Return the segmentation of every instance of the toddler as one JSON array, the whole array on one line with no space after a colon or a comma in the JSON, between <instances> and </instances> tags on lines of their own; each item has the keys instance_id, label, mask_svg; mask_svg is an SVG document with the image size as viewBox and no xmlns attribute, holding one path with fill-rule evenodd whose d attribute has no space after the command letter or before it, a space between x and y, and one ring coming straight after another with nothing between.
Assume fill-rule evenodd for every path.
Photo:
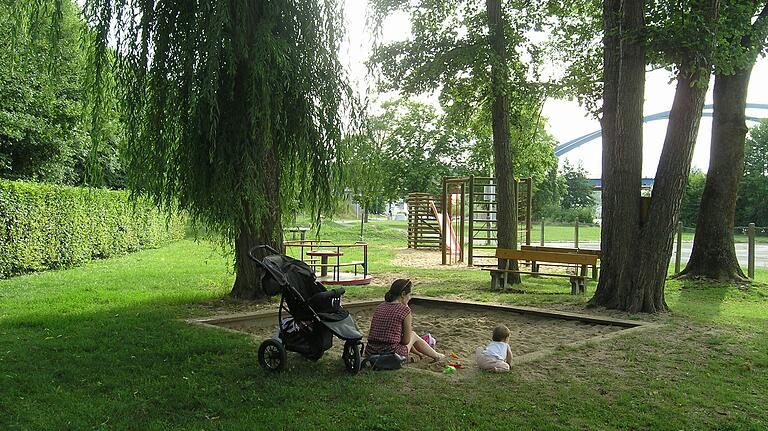
<instances>
[{"instance_id":1,"label":"toddler","mask_svg":"<svg viewBox=\"0 0 768 431\"><path fill-rule=\"evenodd\" d=\"M489 371L500 372L509 372L512 355L508 342L510 332L508 328L502 324L494 328L492 335L492 341L484 348L481 347L476 350L476 361L480 369Z\"/></svg>"}]
</instances>

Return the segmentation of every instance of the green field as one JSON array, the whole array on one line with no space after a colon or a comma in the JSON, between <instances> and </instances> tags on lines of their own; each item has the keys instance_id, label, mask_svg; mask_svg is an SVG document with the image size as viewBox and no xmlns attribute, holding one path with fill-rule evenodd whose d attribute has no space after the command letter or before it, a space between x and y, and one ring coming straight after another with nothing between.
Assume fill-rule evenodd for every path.
<instances>
[{"instance_id":1,"label":"green field","mask_svg":"<svg viewBox=\"0 0 768 431\"><path fill-rule=\"evenodd\" d=\"M192 429L198 430L269 429L449 430L458 429L749 429L768 429L768 272L758 272L758 283L743 286L671 281L667 284L667 299L672 311L661 315L634 315L583 308L595 285L590 281L586 297L568 295L567 280L525 278L519 291L489 292L487 274L464 268L438 267L423 269L395 265L406 240L403 223L383 222L366 225L366 239L371 244L370 267L374 275L403 274L415 279L415 294L527 305L660 322L659 329L576 348L563 349L543 359L515 366L507 375L446 376L415 370L347 375L339 361L325 357L315 364L290 355L288 372L269 376L256 364L257 343L246 336L191 326L179 319L210 314L227 306L243 307L222 299L232 285L231 259L210 243L187 241L66 270L43 272L0 281L0 430L106 429L131 430ZM343 243L359 239L357 229L328 222L321 235ZM385 286L350 287L346 299L381 297Z\"/></svg>"}]
</instances>

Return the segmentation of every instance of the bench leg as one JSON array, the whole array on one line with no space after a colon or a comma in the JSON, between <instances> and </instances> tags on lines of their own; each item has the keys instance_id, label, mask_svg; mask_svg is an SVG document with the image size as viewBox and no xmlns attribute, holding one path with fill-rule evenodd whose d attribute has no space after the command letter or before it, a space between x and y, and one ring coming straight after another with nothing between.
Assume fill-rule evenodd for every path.
<instances>
[{"instance_id":1,"label":"bench leg","mask_svg":"<svg viewBox=\"0 0 768 431\"><path fill-rule=\"evenodd\" d=\"M579 291L578 279L576 278L570 278L571 288L571 294L573 295L577 295Z\"/></svg>"},{"instance_id":2,"label":"bench leg","mask_svg":"<svg viewBox=\"0 0 768 431\"><path fill-rule=\"evenodd\" d=\"M491 272L490 274L491 276L491 287L490 285L491 290L495 290L497 289L498 281L498 273Z\"/></svg>"},{"instance_id":3,"label":"bench leg","mask_svg":"<svg viewBox=\"0 0 768 431\"><path fill-rule=\"evenodd\" d=\"M586 292L586 283L585 279L580 279L579 282L579 293L581 294L585 294Z\"/></svg>"}]
</instances>

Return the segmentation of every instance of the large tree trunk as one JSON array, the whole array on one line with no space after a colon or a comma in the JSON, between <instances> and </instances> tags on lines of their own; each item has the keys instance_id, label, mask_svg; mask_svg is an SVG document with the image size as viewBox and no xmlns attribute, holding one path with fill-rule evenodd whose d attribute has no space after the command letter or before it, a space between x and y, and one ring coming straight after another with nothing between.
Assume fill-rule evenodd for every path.
<instances>
[{"instance_id":1,"label":"large tree trunk","mask_svg":"<svg viewBox=\"0 0 768 431\"><path fill-rule=\"evenodd\" d=\"M514 177L508 113L507 82L508 78L506 60L506 45L504 31L504 21L500 0L486 0L491 48L494 54L491 66L491 85L494 98L492 105L492 123L494 154L494 164L496 184L497 220L497 248L517 249L517 197L514 192ZM512 274L507 280L512 283L520 283L520 274ZM514 270L518 269L517 261L509 261L509 267ZM499 260L499 268L504 267L506 262Z\"/></svg>"},{"instance_id":2,"label":"large tree trunk","mask_svg":"<svg viewBox=\"0 0 768 431\"><path fill-rule=\"evenodd\" d=\"M733 232L737 193L744 166L744 149L747 130L745 115L747 92L752 68L738 70L734 75L716 75L714 87L714 110L709 167L698 216L693 249L690 259L680 276L691 277L701 277L723 281L743 281L747 280L739 265L735 252Z\"/></svg>"},{"instance_id":3,"label":"large tree trunk","mask_svg":"<svg viewBox=\"0 0 768 431\"><path fill-rule=\"evenodd\" d=\"M265 197L264 202L266 207L260 212L261 216L257 226L250 225L246 222L242 222L235 244L235 254L236 276L231 296L241 299L253 300L266 296L261 287L261 269L248 257L248 251L256 245L268 245L278 251L282 252L282 233L280 199L280 170L277 157L274 148L270 147L265 153L263 171L260 176L262 184L262 192ZM255 255L260 259L264 256L272 253L265 250L259 250ZM246 209L246 220L250 219L250 210Z\"/></svg>"},{"instance_id":4,"label":"large tree trunk","mask_svg":"<svg viewBox=\"0 0 768 431\"><path fill-rule=\"evenodd\" d=\"M643 2L629 2L621 9L622 0L604 0L604 93L603 114L601 120L603 143L602 174L602 214L601 244L602 252L600 277L596 292L589 304L621 309L621 298L626 296L626 290L631 284L637 242L640 226L640 198L642 155L642 117L645 75L645 49L642 39L631 36L641 34L644 26Z\"/></svg>"},{"instance_id":5,"label":"large tree trunk","mask_svg":"<svg viewBox=\"0 0 768 431\"><path fill-rule=\"evenodd\" d=\"M690 75L683 72L690 69L684 66L678 76L678 83L671 111L664 144L656 175L648 213L648 220L641 230L640 242L635 245L639 252L639 261L635 266L637 273L636 281L628 295L622 298L622 303L620 308L632 312L654 312L667 310L664 294L664 287L671 255L675 228L679 215L680 206L690 170L692 156L703 108L709 76L709 68L704 68L705 77L697 73Z\"/></svg>"},{"instance_id":6,"label":"large tree trunk","mask_svg":"<svg viewBox=\"0 0 768 431\"><path fill-rule=\"evenodd\" d=\"M646 221L641 226L640 213L640 171L642 163L642 103L644 80L645 50L641 36L644 25L643 1L604 0L606 35L615 36L617 11L621 12L619 41L606 36L606 92L607 109L615 108L614 126L610 125L611 116L605 117L603 126L608 132L608 140L604 142L603 204L604 222L602 237L603 266L597 292L589 303L632 312L656 312L666 310L664 287L672 246L672 239L690 167L693 150L704 102L711 63L701 63L699 58L711 59L714 46L714 37L707 41L709 45L683 56L697 59L697 64L689 64L684 58L679 66L678 83ZM711 27L717 15L718 0L699 4L701 15ZM618 52L618 66L615 58Z\"/></svg>"},{"instance_id":7,"label":"large tree trunk","mask_svg":"<svg viewBox=\"0 0 768 431\"><path fill-rule=\"evenodd\" d=\"M714 113L709 167L699 212L692 254L680 276L696 278L702 277L722 281L743 281L747 280L737 260L733 237L734 222L737 194L744 167L744 149L747 130L745 117L746 99L751 73L758 53L765 43L765 30L768 25L768 3L767 1L751 26L751 33L743 36L740 41L742 48L753 53L751 60L747 67L737 68L733 75L717 74L715 78L714 93ZM754 2L752 7L758 7L760 3Z\"/></svg>"}]
</instances>

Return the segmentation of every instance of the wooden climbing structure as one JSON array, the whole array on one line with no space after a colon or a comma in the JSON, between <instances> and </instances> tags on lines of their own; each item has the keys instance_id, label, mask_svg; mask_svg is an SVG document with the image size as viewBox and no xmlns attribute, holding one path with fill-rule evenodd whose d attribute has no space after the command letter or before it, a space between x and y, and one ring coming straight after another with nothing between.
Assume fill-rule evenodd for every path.
<instances>
[{"instance_id":1,"label":"wooden climbing structure","mask_svg":"<svg viewBox=\"0 0 768 431\"><path fill-rule=\"evenodd\" d=\"M408 248L419 249L433 249L440 248L441 240L441 231L437 216L440 210L439 206L440 202L435 200L434 196L428 193L410 193L407 200L408 210Z\"/></svg>"},{"instance_id":2,"label":"wooden climbing structure","mask_svg":"<svg viewBox=\"0 0 768 431\"><path fill-rule=\"evenodd\" d=\"M497 247L497 205L495 181L494 177L444 177L442 183L442 197L438 200L429 193L410 193L407 201L409 217L408 236L408 247L416 249L430 249L439 248L442 252L442 264L453 264L466 261L468 266L491 266L497 264L494 252ZM517 198L518 228L517 226L518 245L531 244L531 212L532 184L531 177L515 181L514 193Z\"/></svg>"},{"instance_id":3,"label":"wooden climbing structure","mask_svg":"<svg viewBox=\"0 0 768 431\"><path fill-rule=\"evenodd\" d=\"M470 177L468 186L469 212L468 254L467 265L472 266L492 266L496 264L495 250L497 246L498 231L497 226L497 197L494 177ZM530 245L531 241L532 178L526 178L514 181L514 194L517 198L517 239L518 247L523 244Z\"/></svg>"}]
</instances>

